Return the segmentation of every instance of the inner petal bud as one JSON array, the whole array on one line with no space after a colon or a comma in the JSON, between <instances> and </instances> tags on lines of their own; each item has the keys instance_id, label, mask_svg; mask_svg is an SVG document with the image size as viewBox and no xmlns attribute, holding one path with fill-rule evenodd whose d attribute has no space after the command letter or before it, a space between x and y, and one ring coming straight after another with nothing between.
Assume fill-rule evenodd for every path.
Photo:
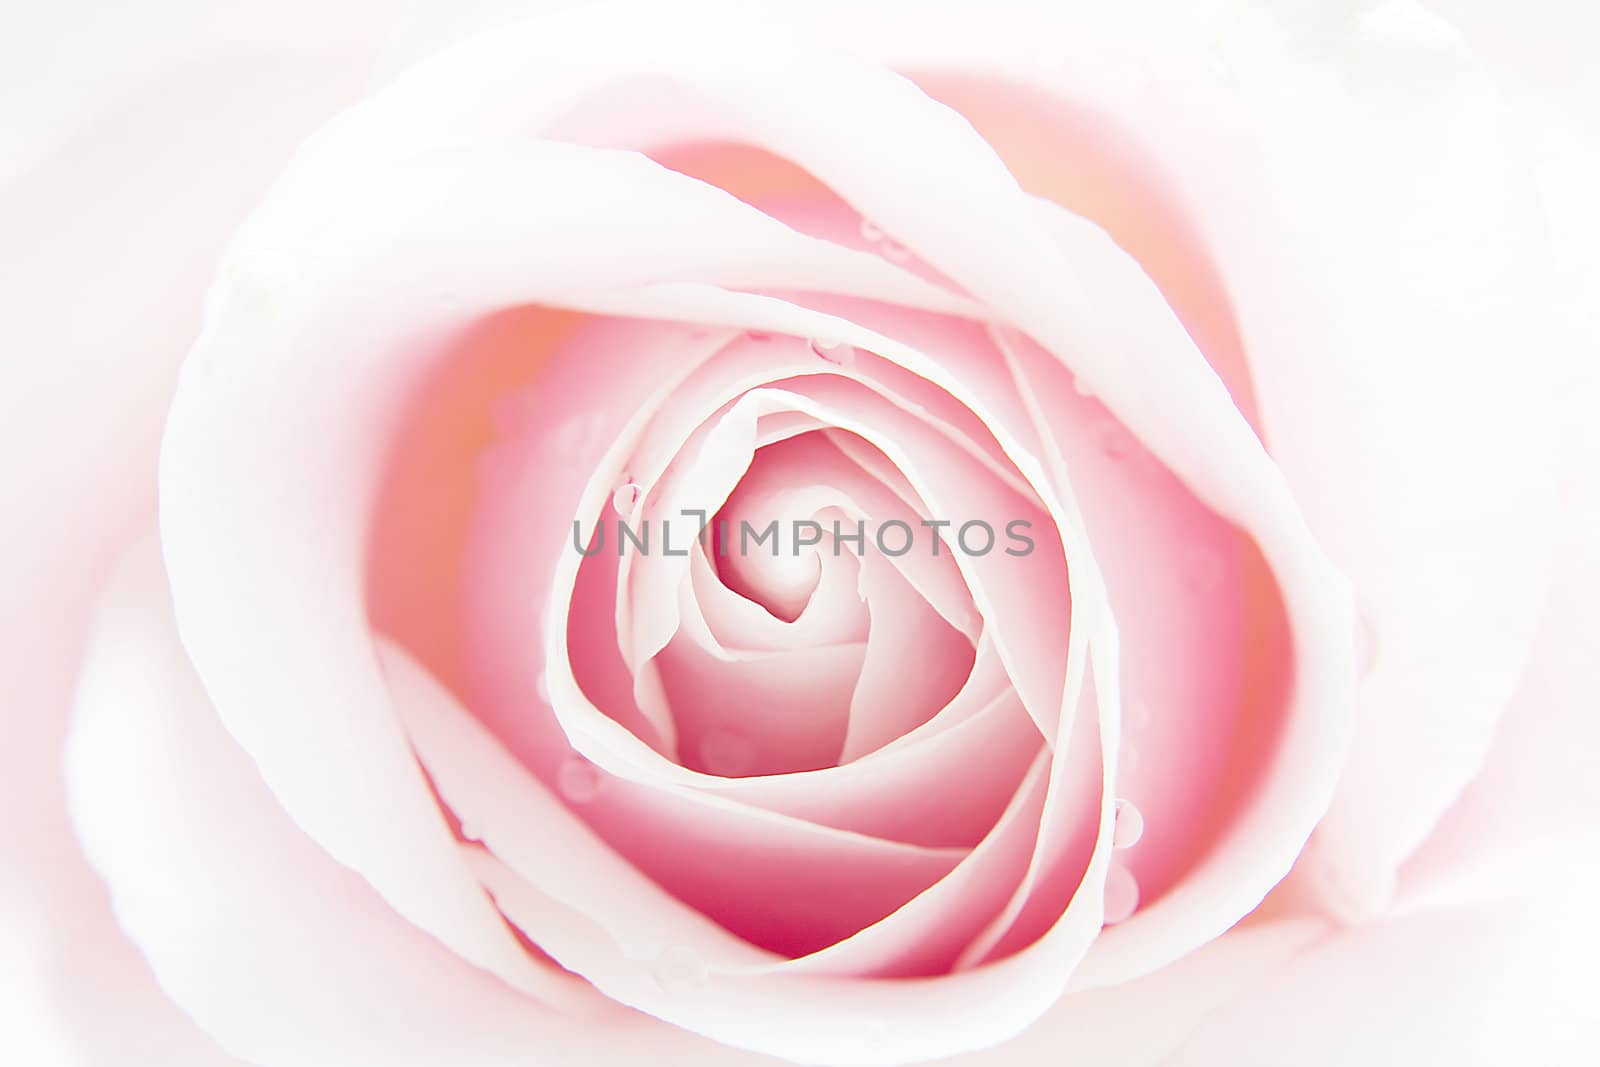
<instances>
[{"instance_id":1,"label":"inner petal bud","mask_svg":"<svg viewBox=\"0 0 1600 1067\"><path fill-rule=\"evenodd\" d=\"M797 494L780 492L745 493L737 489L719 516L718 558L718 574L729 589L758 604L781 621L793 622L801 615L819 583L824 562L818 546L832 543L831 532Z\"/></svg>"}]
</instances>

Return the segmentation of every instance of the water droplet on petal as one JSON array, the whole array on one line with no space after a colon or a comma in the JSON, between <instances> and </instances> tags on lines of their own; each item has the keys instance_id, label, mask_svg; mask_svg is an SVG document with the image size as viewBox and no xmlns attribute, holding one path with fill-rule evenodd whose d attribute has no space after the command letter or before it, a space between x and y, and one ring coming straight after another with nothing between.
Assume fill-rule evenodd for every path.
<instances>
[{"instance_id":1,"label":"water droplet on petal","mask_svg":"<svg viewBox=\"0 0 1600 1067\"><path fill-rule=\"evenodd\" d=\"M459 835L465 841L481 841L481 835L475 827L471 826L464 820L459 820Z\"/></svg>"},{"instance_id":2,"label":"water droplet on petal","mask_svg":"<svg viewBox=\"0 0 1600 1067\"><path fill-rule=\"evenodd\" d=\"M565 759L558 772L557 790L569 803L584 804L593 800L600 791L602 784L601 772L591 763L581 756L575 754Z\"/></svg>"},{"instance_id":3,"label":"water droplet on petal","mask_svg":"<svg viewBox=\"0 0 1600 1067\"><path fill-rule=\"evenodd\" d=\"M911 254L907 248L886 234L881 227L867 219L863 218L860 225L860 232L864 241L877 247L878 252L887 259L896 262L906 262L911 258Z\"/></svg>"},{"instance_id":4,"label":"water droplet on petal","mask_svg":"<svg viewBox=\"0 0 1600 1067\"><path fill-rule=\"evenodd\" d=\"M1127 799L1118 799L1115 803L1115 813L1112 844L1114 848L1121 849L1129 848L1137 844L1142 837L1145 827L1144 818L1137 806Z\"/></svg>"},{"instance_id":5,"label":"water droplet on petal","mask_svg":"<svg viewBox=\"0 0 1600 1067\"><path fill-rule=\"evenodd\" d=\"M1082 375L1075 374L1073 378L1073 387L1075 392L1079 395L1085 397L1091 397L1095 395L1092 387Z\"/></svg>"},{"instance_id":6,"label":"water droplet on petal","mask_svg":"<svg viewBox=\"0 0 1600 1067\"><path fill-rule=\"evenodd\" d=\"M761 342L771 341L773 335L767 331L748 330L745 335L750 341Z\"/></svg>"},{"instance_id":7,"label":"water droplet on petal","mask_svg":"<svg viewBox=\"0 0 1600 1067\"><path fill-rule=\"evenodd\" d=\"M1376 635L1372 623L1364 614L1357 618L1355 633L1355 652L1357 672L1360 677L1365 677L1371 674L1376 663L1378 650Z\"/></svg>"},{"instance_id":8,"label":"water droplet on petal","mask_svg":"<svg viewBox=\"0 0 1600 1067\"><path fill-rule=\"evenodd\" d=\"M824 338L813 338L810 342L811 349L820 359L837 366L850 366L854 361L855 350L853 346L843 342Z\"/></svg>"},{"instance_id":9,"label":"water droplet on petal","mask_svg":"<svg viewBox=\"0 0 1600 1067\"><path fill-rule=\"evenodd\" d=\"M1138 908L1140 894L1138 884L1131 870L1119 863L1113 863L1107 873L1104 904L1104 923L1108 925L1123 922L1132 916Z\"/></svg>"},{"instance_id":10,"label":"water droplet on petal","mask_svg":"<svg viewBox=\"0 0 1600 1067\"><path fill-rule=\"evenodd\" d=\"M612 496L612 504L615 511L620 515L626 517L632 515L643 494L642 487L630 480L624 480L615 490Z\"/></svg>"},{"instance_id":11,"label":"water droplet on petal","mask_svg":"<svg viewBox=\"0 0 1600 1067\"><path fill-rule=\"evenodd\" d=\"M651 975L662 991L678 993L690 991L705 986L709 979L709 973L704 963L693 951L681 946L672 946L665 949L656 957L651 966Z\"/></svg>"}]
</instances>

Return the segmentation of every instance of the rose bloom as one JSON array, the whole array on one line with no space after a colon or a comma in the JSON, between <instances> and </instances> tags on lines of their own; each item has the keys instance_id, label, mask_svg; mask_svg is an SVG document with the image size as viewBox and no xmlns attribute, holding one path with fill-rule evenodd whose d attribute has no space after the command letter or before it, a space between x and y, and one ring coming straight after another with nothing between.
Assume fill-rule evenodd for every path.
<instances>
[{"instance_id":1,"label":"rose bloom","mask_svg":"<svg viewBox=\"0 0 1600 1067\"><path fill-rule=\"evenodd\" d=\"M36 8L7 33L0 205L7 312L0 470L5 486L3 998L5 1063L345 1065L627 1064L1302 1064L1595 1062L1595 669L1596 507L1593 148L1580 131L1595 118L1578 5L1508 21L1489 5L1381 3L659 4ZM777 522L777 549L737 541Z\"/></svg>"}]
</instances>

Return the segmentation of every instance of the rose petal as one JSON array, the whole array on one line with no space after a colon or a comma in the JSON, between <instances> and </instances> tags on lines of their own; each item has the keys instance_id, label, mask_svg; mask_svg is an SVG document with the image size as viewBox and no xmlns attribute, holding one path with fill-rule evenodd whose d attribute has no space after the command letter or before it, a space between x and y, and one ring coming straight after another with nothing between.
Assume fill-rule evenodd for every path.
<instances>
[{"instance_id":1,"label":"rose petal","mask_svg":"<svg viewBox=\"0 0 1600 1067\"><path fill-rule=\"evenodd\" d=\"M215 720L174 633L155 543L147 539L127 557L105 598L88 654L68 749L69 794L73 820L89 860L110 884L118 919L149 960L164 988L231 1052L249 1060L276 1065L367 1061L427 1064L481 1040L485 1053L515 1040L579 1048L562 1014L513 992L393 913L360 877L336 865L282 814L242 754ZM571 1013L594 994L545 967L546 990Z\"/></svg>"},{"instance_id":2,"label":"rose petal","mask_svg":"<svg viewBox=\"0 0 1600 1067\"><path fill-rule=\"evenodd\" d=\"M850 701L848 729L839 761L847 762L878 749L911 731L937 714L960 691L976 660L973 642L942 619L929 602L910 586L890 559L872 551L862 561L861 587L873 621L863 665ZM906 664L920 662L926 666L907 678Z\"/></svg>"},{"instance_id":3,"label":"rose petal","mask_svg":"<svg viewBox=\"0 0 1600 1067\"><path fill-rule=\"evenodd\" d=\"M0 483L9 505L0 568L7 594L0 611L0 684L12 713L0 773L0 983L8 1005L0 1011L0 1060L17 1063L234 1063L158 989L145 962L114 923L103 884L82 859L67 820L59 759L90 606L112 555L153 514L156 446L177 363L198 325L206 280L228 233L307 129L362 90L365 66L387 15L361 3L331 13L295 3L268 13L181 3L136 11L71 4L19 13L0 49L0 187L0 282L8 294L4 359L0 359Z\"/></svg>"},{"instance_id":4,"label":"rose petal","mask_svg":"<svg viewBox=\"0 0 1600 1067\"><path fill-rule=\"evenodd\" d=\"M943 974L954 966L962 950L1003 907L1028 867L1044 802L1049 758L1039 751L1014 793L1011 802L981 842L946 876L879 923L797 962L795 972L873 978Z\"/></svg>"}]
</instances>

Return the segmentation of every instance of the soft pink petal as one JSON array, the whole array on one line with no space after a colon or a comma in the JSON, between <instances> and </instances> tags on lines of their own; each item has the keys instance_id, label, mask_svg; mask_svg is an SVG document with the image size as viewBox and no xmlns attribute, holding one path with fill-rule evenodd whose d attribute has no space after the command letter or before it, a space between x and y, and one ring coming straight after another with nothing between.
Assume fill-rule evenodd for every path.
<instances>
[{"instance_id":1,"label":"soft pink petal","mask_svg":"<svg viewBox=\"0 0 1600 1067\"><path fill-rule=\"evenodd\" d=\"M1003 908L1026 871L1036 839L1050 761L1042 751L1036 755L1005 809L988 833L948 875L882 921L845 940L799 961L794 969L802 973L892 978L944 974L955 966L963 950Z\"/></svg>"},{"instance_id":2,"label":"soft pink petal","mask_svg":"<svg viewBox=\"0 0 1600 1067\"><path fill-rule=\"evenodd\" d=\"M655 660L664 695L678 723L682 764L704 773L727 777L798 772L834 765L840 761L851 713L851 701L868 647L853 643L784 650L734 662L720 662L680 635Z\"/></svg>"},{"instance_id":3,"label":"soft pink petal","mask_svg":"<svg viewBox=\"0 0 1600 1067\"><path fill-rule=\"evenodd\" d=\"M962 688L977 655L972 641L941 618L932 605L911 586L890 559L872 551L862 561L862 590L873 622L862 667L850 701L849 725L840 761L850 761L908 734L940 712ZM905 665L920 662L923 666L908 678Z\"/></svg>"},{"instance_id":4,"label":"soft pink petal","mask_svg":"<svg viewBox=\"0 0 1600 1067\"><path fill-rule=\"evenodd\" d=\"M302 135L364 87L363 58L374 53L386 16L365 3L315 15L316 33L305 32L312 5L292 4L265 14L235 5L160 4L134 10L71 2L12 13L0 53L0 282L7 294L0 368L0 482L8 508L0 570L7 593L0 607L0 689L8 706L8 742L0 761L0 982L7 1005L0 1015L0 1059L13 1063L233 1063L166 998L111 916L103 885L85 863L67 822L60 757L91 600L116 552L153 509L156 444L177 364L197 328L210 269L228 233Z\"/></svg>"},{"instance_id":5,"label":"soft pink petal","mask_svg":"<svg viewBox=\"0 0 1600 1067\"><path fill-rule=\"evenodd\" d=\"M600 1056L626 1063L644 1056L666 1064L751 1065L759 1060L617 1007L567 978L574 999L556 1010L529 999L468 964L394 912L364 879L335 862L288 819L250 762L214 717L176 639L157 560L149 543L127 559L102 609L73 728L69 758L73 819L91 860L110 883L119 920L149 961L164 989L229 1051L263 1067L379 1062L430 1067L449 1060L502 1065L525 1063L530 1053L551 1064L590 1065ZM389 662L406 684L416 680L398 660Z\"/></svg>"},{"instance_id":6,"label":"soft pink petal","mask_svg":"<svg viewBox=\"0 0 1600 1067\"><path fill-rule=\"evenodd\" d=\"M1564 390L1563 477L1566 516L1555 557L1557 576L1530 666L1499 725L1488 761L1400 873L1400 901L1406 909L1476 907L1574 882L1585 884L1600 880L1596 813L1600 811L1600 784L1592 770L1592 756L1600 742L1600 722L1593 711L1600 688L1600 670L1593 653L1593 613L1600 598L1600 564L1593 547L1600 526L1600 433L1592 416L1600 396L1600 334L1570 338L1561 349L1571 358Z\"/></svg>"},{"instance_id":7,"label":"soft pink petal","mask_svg":"<svg viewBox=\"0 0 1600 1067\"><path fill-rule=\"evenodd\" d=\"M991 647L983 642L972 673L963 689L933 718L884 748L847 764L806 774L710 781L703 788L739 801L822 824L895 840L930 845L972 845L992 826L1043 741L1015 696ZM964 773L979 751L989 772L981 775Z\"/></svg>"}]
</instances>

